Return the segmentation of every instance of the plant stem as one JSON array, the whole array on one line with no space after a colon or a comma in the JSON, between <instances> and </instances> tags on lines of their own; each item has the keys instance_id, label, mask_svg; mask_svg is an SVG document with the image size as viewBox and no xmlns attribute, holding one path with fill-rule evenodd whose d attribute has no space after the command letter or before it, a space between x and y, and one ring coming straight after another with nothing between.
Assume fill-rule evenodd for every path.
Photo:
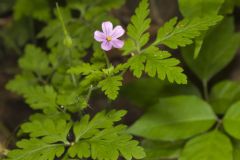
<instances>
[{"instance_id":1,"label":"plant stem","mask_svg":"<svg viewBox=\"0 0 240 160\"><path fill-rule=\"evenodd\" d=\"M73 83L75 87L77 86L77 82L74 74L71 73L71 78Z\"/></svg>"},{"instance_id":2,"label":"plant stem","mask_svg":"<svg viewBox=\"0 0 240 160\"><path fill-rule=\"evenodd\" d=\"M222 120L220 119L218 119L217 122L217 124L215 128L218 129L220 128L222 124Z\"/></svg>"},{"instance_id":3,"label":"plant stem","mask_svg":"<svg viewBox=\"0 0 240 160\"><path fill-rule=\"evenodd\" d=\"M57 13L58 13L58 17L61 23L65 36L68 36L68 33L64 23L64 21L62 17L61 11L60 11L58 3L56 3Z\"/></svg>"},{"instance_id":4,"label":"plant stem","mask_svg":"<svg viewBox=\"0 0 240 160\"><path fill-rule=\"evenodd\" d=\"M86 98L86 102L88 103L91 96L92 92L94 89L95 88L91 85L88 91Z\"/></svg>"},{"instance_id":5,"label":"plant stem","mask_svg":"<svg viewBox=\"0 0 240 160\"><path fill-rule=\"evenodd\" d=\"M205 100L209 101L207 100L209 100L208 87L208 81L207 80L203 80L202 82L203 86L203 91Z\"/></svg>"},{"instance_id":6,"label":"plant stem","mask_svg":"<svg viewBox=\"0 0 240 160\"><path fill-rule=\"evenodd\" d=\"M104 57L107 64L107 68L110 68L110 62L108 57L105 51L104 53Z\"/></svg>"}]
</instances>

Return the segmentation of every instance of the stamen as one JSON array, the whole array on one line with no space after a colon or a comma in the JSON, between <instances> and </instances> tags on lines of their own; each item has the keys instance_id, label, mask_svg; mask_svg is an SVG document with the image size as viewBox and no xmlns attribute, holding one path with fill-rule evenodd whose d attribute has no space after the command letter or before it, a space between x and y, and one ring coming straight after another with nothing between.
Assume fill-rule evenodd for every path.
<instances>
[{"instance_id":1,"label":"stamen","mask_svg":"<svg viewBox=\"0 0 240 160\"><path fill-rule=\"evenodd\" d=\"M108 42L112 40L112 37L108 36L107 35L106 39Z\"/></svg>"}]
</instances>

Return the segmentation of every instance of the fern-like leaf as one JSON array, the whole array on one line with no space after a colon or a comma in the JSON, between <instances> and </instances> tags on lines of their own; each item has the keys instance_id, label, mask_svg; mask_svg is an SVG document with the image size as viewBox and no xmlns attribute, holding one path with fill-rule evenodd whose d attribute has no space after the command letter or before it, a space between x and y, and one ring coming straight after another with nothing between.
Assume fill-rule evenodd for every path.
<instances>
[{"instance_id":1,"label":"fern-like leaf","mask_svg":"<svg viewBox=\"0 0 240 160\"><path fill-rule=\"evenodd\" d=\"M146 18L148 17L150 12L149 9L149 4L148 0L142 0L139 5L137 9L135 11L135 15L131 17L131 22L128 26L127 28L127 32L128 36L132 39L127 40L124 49L124 53L125 55L130 53L132 51L137 50L139 51L141 47L142 47L148 42L150 35L149 33L145 33L150 26L151 20L150 18Z\"/></svg>"},{"instance_id":2,"label":"fern-like leaf","mask_svg":"<svg viewBox=\"0 0 240 160\"><path fill-rule=\"evenodd\" d=\"M120 88L118 87L122 86L122 78L123 80L122 76L111 76L113 77L108 77L105 79L99 82L98 85L105 93L108 97L109 99L113 100L117 98L118 92Z\"/></svg>"},{"instance_id":3,"label":"fern-like leaf","mask_svg":"<svg viewBox=\"0 0 240 160\"><path fill-rule=\"evenodd\" d=\"M44 140L49 143L59 142L60 141L66 143L64 144L68 143L66 138L69 132L71 125L71 124L66 122L65 120L61 119L56 122L55 122L51 119L46 119L42 121L37 120L33 120L35 121L25 123L21 126L22 132L26 133L30 133L30 137L35 138L39 137L43 137Z\"/></svg>"},{"instance_id":4,"label":"fern-like leaf","mask_svg":"<svg viewBox=\"0 0 240 160\"><path fill-rule=\"evenodd\" d=\"M164 26L159 29L157 37L155 42L154 43L155 45L162 44L166 45L171 48L175 49L180 46L183 47L192 43L193 43L193 39L199 36L200 36L202 31L206 31L208 29L212 26L216 25L221 19L222 21L222 16L214 15L210 16L204 17L203 18L185 19L177 23L177 18L174 18L164 24Z\"/></svg>"},{"instance_id":5,"label":"fern-like leaf","mask_svg":"<svg viewBox=\"0 0 240 160\"><path fill-rule=\"evenodd\" d=\"M117 160L121 154L125 159L130 160L134 157L135 159L139 159L144 158L145 154L142 147L138 146L138 141L132 140L132 136L128 135L125 131L126 127L122 125L113 126L114 122L118 121L127 113L124 111L117 111L113 110L109 113L103 112L98 113L91 121L89 115L85 115L80 122L76 123L73 128L76 139L74 144L69 148L68 153L70 157L87 158L97 159L102 160Z\"/></svg>"},{"instance_id":6,"label":"fern-like leaf","mask_svg":"<svg viewBox=\"0 0 240 160\"><path fill-rule=\"evenodd\" d=\"M177 66L180 62L180 61L174 58L170 58L171 54L169 52L165 51L161 51L156 47L152 47L154 46L150 47L145 51L146 59L146 64L145 71L150 77L154 77L157 75L158 78L162 80L166 79L167 78L169 82L174 83L172 82L176 82L178 84L185 84L187 83L187 79L186 75L182 73L183 71L183 69L181 67Z\"/></svg>"},{"instance_id":7,"label":"fern-like leaf","mask_svg":"<svg viewBox=\"0 0 240 160\"><path fill-rule=\"evenodd\" d=\"M17 145L20 149L16 149L9 152L8 155L8 159L6 160L35 160L39 159L44 160L54 160L56 156L57 157L60 157L64 152L64 145L60 143L61 144L50 144L42 140L33 138L28 140L24 139L18 142Z\"/></svg>"}]
</instances>

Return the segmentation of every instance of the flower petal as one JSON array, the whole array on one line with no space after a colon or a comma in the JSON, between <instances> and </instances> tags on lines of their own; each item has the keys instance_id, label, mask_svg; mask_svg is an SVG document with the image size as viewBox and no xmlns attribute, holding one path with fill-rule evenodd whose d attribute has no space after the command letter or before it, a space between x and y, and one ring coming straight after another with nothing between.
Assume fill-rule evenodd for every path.
<instances>
[{"instance_id":1,"label":"flower petal","mask_svg":"<svg viewBox=\"0 0 240 160\"><path fill-rule=\"evenodd\" d=\"M126 31L122 28L123 27L119 25L117 26L113 29L111 37L114 39L116 39L122 36L125 32Z\"/></svg>"},{"instance_id":2,"label":"flower petal","mask_svg":"<svg viewBox=\"0 0 240 160\"><path fill-rule=\"evenodd\" d=\"M112 32L113 28L113 24L109 21L105 22L103 22L102 25L102 29L105 34L105 36L110 36Z\"/></svg>"},{"instance_id":3,"label":"flower petal","mask_svg":"<svg viewBox=\"0 0 240 160\"><path fill-rule=\"evenodd\" d=\"M115 39L111 41L110 42L114 48L122 48L124 45L124 41L117 39Z\"/></svg>"},{"instance_id":4,"label":"flower petal","mask_svg":"<svg viewBox=\"0 0 240 160\"><path fill-rule=\"evenodd\" d=\"M106 37L104 33L99 31L95 31L94 34L94 39L99 42L102 42L106 40Z\"/></svg>"},{"instance_id":5,"label":"flower petal","mask_svg":"<svg viewBox=\"0 0 240 160\"><path fill-rule=\"evenodd\" d=\"M105 42L102 42L101 47L103 50L108 51L112 49L112 44L107 41L103 41Z\"/></svg>"}]
</instances>

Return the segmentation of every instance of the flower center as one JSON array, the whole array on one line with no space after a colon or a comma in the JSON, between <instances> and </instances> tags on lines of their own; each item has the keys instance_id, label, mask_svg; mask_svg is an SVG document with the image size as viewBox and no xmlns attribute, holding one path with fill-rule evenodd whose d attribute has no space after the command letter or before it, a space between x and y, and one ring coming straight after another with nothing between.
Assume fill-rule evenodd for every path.
<instances>
[{"instance_id":1,"label":"flower center","mask_svg":"<svg viewBox=\"0 0 240 160\"><path fill-rule=\"evenodd\" d=\"M112 40L112 37L108 36L107 35L106 39L108 42Z\"/></svg>"}]
</instances>

